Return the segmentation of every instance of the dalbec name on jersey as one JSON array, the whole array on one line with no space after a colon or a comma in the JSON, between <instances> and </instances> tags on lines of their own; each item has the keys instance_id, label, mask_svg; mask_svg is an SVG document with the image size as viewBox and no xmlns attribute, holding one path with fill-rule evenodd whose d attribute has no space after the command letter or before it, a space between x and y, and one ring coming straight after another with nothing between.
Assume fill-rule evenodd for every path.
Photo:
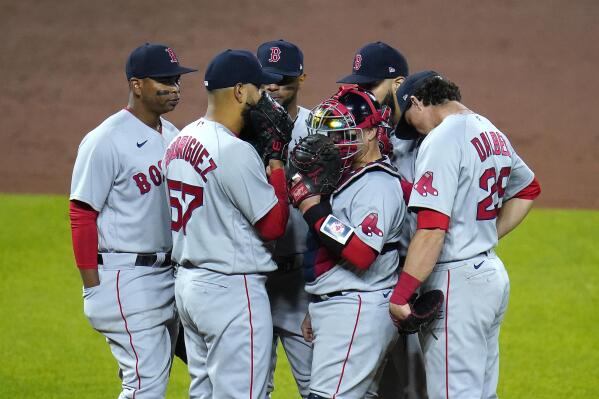
<instances>
[{"instance_id":1,"label":"dalbec name on jersey","mask_svg":"<svg viewBox=\"0 0 599 399\"><path fill-rule=\"evenodd\" d=\"M491 132L480 132L480 140L478 137L474 137L471 142L478 154L482 163L490 156L494 155L511 156L510 152L507 146L506 140L502 134L503 133L490 131Z\"/></svg>"}]
</instances>

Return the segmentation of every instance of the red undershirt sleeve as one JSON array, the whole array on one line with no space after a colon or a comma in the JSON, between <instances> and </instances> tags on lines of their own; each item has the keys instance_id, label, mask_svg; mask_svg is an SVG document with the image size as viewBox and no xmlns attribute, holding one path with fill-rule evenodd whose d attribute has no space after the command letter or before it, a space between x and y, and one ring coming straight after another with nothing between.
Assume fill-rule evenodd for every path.
<instances>
[{"instance_id":1,"label":"red undershirt sleeve","mask_svg":"<svg viewBox=\"0 0 599 399\"><path fill-rule=\"evenodd\" d=\"M285 233L289 215L289 210L287 188L286 180L284 170L283 168L273 170L269 178L269 183L273 186L278 202L272 209L255 224L255 227L262 238L267 241L278 239Z\"/></svg>"},{"instance_id":2,"label":"red undershirt sleeve","mask_svg":"<svg viewBox=\"0 0 599 399\"><path fill-rule=\"evenodd\" d=\"M450 220L449 216L437 211L430 209L426 208L422 208L418 211L417 220L417 229L440 229L446 231L448 230Z\"/></svg>"},{"instance_id":3,"label":"red undershirt sleeve","mask_svg":"<svg viewBox=\"0 0 599 399\"><path fill-rule=\"evenodd\" d=\"M69 214L71 223L72 243L77 267L83 269L97 269L98 237L97 222L98 212L83 202L71 200L70 203Z\"/></svg>"},{"instance_id":4,"label":"red undershirt sleeve","mask_svg":"<svg viewBox=\"0 0 599 399\"><path fill-rule=\"evenodd\" d=\"M516 194L513 198L517 198L527 200L534 200L540 195L541 191L541 187L539 182L536 177L535 177L531 183L526 187Z\"/></svg>"}]
</instances>

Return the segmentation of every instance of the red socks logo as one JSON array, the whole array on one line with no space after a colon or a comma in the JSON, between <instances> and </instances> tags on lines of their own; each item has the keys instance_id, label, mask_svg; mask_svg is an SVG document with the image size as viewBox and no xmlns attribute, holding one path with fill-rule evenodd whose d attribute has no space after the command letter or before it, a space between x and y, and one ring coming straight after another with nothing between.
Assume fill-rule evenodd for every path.
<instances>
[{"instance_id":1,"label":"red socks logo","mask_svg":"<svg viewBox=\"0 0 599 399\"><path fill-rule=\"evenodd\" d=\"M363 221L360 225L363 233L370 237L374 234L380 237L384 236L383 235L383 231L377 227L378 219L378 213L370 213Z\"/></svg>"},{"instance_id":2,"label":"red socks logo","mask_svg":"<svg viewBox=\"0 0 599 399\"><path fill-rule=\"evenodd\" d=\"M421 196L425 197L429 194L436 196L438 195L438 191L433 186L433 172L427 170L422 176L414 186L414 188Z\"/></svg>"},{"instance_id":3,"label":"red socks logo","mask_svg":"<svg viewBox=\"0 0 599 399\"><path fill-rule=\"evenodd\" d=\"M271 51L270 58L268 61L272 63L273 62L277 62L280 60L281 56L280 57L281 51L279 47L271 47L270 50Z\"/></svg>"},{"instance_id":4,"label":"red socks logo","mask_svg":"<svg viewBox=\"0 0 599 399\"><path fill-rule=\"evenodd\" d=\"M168 54L170 58L170 62L173 63L178 63L178 60L174 51L170 48L166 48L165 50Z\"/></svg>"},{"instance_id":5,"label":"red socks logo","mask_svg":"<svg viewBox=\"0 0 599 399\"><path fill-rule=\"evenodd\" d=\"M353 69L357 71L358 70L359 70L361 66L362 58L361 54L356 54L354 61L354 64Z\"/></svg>"}]
</instances>

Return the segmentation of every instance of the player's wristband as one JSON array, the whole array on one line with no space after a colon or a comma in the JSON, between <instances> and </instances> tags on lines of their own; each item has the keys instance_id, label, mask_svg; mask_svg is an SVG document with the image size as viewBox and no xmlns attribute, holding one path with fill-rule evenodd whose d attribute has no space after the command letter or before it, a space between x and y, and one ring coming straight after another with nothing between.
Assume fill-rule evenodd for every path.
<instances>
[{"instance_id":1,"label":"player's wristband","mask_svg":"<svg viewBox=\"0 0 599 399\"><path fill-rule=\"evenodd\" d=\"M418 279L407 273L402 271L400 275L398 283L394 289L390 299L391 303L399 305L403 305L407 304L409 300L412 296L421 283Z\"/></svg>"},{"instance_id":2,"label":"player's wristband","mask_svg":"<svg viewBox=\"0 0 599 399\"><path fill-rule=\"evenodd\" d=\"M321 201L321 202L311 207L305 212L303 216L309 227L311 229L317 232L319 227L316 227L316 223L320 220L327 217L328 215L332 213L332 209L331 204L327 201Z\"/></svg>"}]
</instances>

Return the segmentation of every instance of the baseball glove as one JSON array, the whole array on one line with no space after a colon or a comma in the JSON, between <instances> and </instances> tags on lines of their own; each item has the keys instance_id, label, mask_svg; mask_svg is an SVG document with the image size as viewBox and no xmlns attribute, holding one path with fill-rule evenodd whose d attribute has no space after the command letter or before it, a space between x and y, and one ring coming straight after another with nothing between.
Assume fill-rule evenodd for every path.
<instances>
[{"instance_id":1,"label":"baseball glove","mask_svg":"<svg viewBox=\"0 0 599 399\"><path fill-rule=\"evenodd\" d=\"M305 137L300 140L293 149L291 153L290 166L288 172L289 195L292 203L296 208L306 198L317 195L329 195L335 190L341 176L342 164L338 148L334 144L327 136L319 134L313 134Z\"/></svg>"},{"instance_id":2,"label":"baseball glove","mask_svg":"<svg viewBox=\"0 0 599 399\"><path fill-rule=\"evenodd\" d=\"M253 132L252 136L249 140L256 149L266 166L272 159L286 162L288 145L291 140L294 123L285 109L274 100L264 91L261 97L255 107L250 110L250 119Z\"/></svg>"},{"instance_id":3,"label":"baseball glove","mask_svg":"<svg viewBox=\"0 0 599 399\"><path fill-rule=\"evenodd\" d=\"M410 303L411 314L405 320L399 320L392 316L392 319L400 334L405 335L413 334L425 330L436 318L440 311L444 301L444 293L440 290L432 290L418 296L412 301Z\"/></svg>"}]
</instances>

